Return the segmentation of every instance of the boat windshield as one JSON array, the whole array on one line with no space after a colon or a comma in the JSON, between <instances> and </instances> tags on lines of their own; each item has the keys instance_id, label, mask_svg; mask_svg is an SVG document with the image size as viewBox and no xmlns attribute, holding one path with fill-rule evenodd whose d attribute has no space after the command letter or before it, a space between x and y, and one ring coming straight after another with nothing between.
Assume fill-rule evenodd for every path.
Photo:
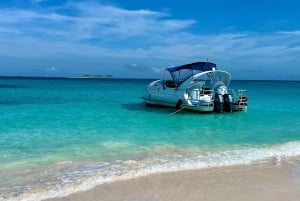
<instances>
[{"instance_id":1,"label":"boat windshield","mask_svg":"<svg viewBox=\"0 0 300 201\"><path fill-rule=\"evenodd\" d=\"M172 72L170 73L174 81L177 85L179 85L187 79L193 75L193 71L191 71L193 70L183 69L178 71Z\"/></svg>"}]
</instances>

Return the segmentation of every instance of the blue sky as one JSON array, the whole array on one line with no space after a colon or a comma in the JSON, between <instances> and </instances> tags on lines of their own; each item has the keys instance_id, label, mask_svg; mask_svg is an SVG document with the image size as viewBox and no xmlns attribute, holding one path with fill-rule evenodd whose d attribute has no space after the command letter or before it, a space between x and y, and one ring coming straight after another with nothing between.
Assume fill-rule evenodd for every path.
<instances>
[{"instance_id":1,"label":"blue sky","mask_svg":"<svg viewBox=\"0 0 300 201\"><path fill-rule=\"evenodd\" d=\"M257 0L248 1L234 0L153 0L149 1L135 0L87 0L83 1L67 0L7 0L0 2L0 75L43 76L79 76L83 74L111 74L115 77L144 78L160 78L165 67L199 61L207 60L217 63L219 69L227 70L231 73L234 79L259 79L300 80L300 1L296 0L277 1Z\"/></svg>"}]
</instances>

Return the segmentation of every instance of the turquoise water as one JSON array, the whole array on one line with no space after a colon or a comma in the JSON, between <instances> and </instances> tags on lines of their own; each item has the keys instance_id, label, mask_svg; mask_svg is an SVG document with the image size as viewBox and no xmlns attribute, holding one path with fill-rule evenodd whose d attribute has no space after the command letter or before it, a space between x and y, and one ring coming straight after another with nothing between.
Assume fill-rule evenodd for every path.
<instances>
[{"instance_id":1,"label":"turquoise water","mask_svg":"<svg viewBox=\"0 0 300 201\"><path fill-rule=\"evenodd\" d=\"M230 88L247 89L247 94L249 98L248 112L213 114L204 114L182 111L174 115L170 115L176 109L168 108L145 107L140 97L145 87L152 80L114 79L0 79L0 200L41 200L47 198L67 195L74 192L91 188L95 185L120 179L125 179L157 172L173 171L240 164L248 164L261 160L278 160L300 155L300 82L286 81L233 81Z\"/></svg>"}]
</instances>

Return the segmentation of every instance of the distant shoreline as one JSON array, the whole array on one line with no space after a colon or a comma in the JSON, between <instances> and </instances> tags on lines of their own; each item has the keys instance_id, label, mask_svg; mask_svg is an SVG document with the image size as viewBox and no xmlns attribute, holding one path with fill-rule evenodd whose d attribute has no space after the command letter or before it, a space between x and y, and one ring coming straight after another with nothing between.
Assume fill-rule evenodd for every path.
<instances>
[{"instance_id":1,"label":"distant shoreline","mask_svg":"<svg viewBox=\"0 0 300 201\"><path fill-rule=\"evenodd\" d=\"M103 79L108 78L113 78L113 76L109 74L110 75L94 75L87 74L83 75L77 78L86 78L84 79L89 78L87 79L92 78L92 79L99 78L105 78Z\"/></svg>"},{"instance_id":2,"label":"distant shoreline","mask_svg":"<svg viewBox=\"0 0 300 201\"><path fill-rule=\"evenodd\" d=\"M72 77L67 77L59 76L61 77L52 76L54 77L50 76L0 76L0 78L9 78L7 79L11 78L26 79L114 79L114 78L112 75L111 77L105 76L88 76L90 77L86 76Z\"/></svg>"},{"instance_id":3,"label":"distant shoreline","mask_svg":"<svg viewBox=\"0 0 300 201\"><path fill-rule=\"evenodd\" d=\"M136 78L118 77L85 77L81 76L75 77L66 77L60 76L62 77L58 77L52 76L54 77L46 76L1 76L0 74L0 79L50 79L48 80L54 79L52 80L61 79L68 79L72 80L73 79L90 80L111 80L126 80L130 79L135 80L156 80L160 78Z\"/></svg>"}]
</instances>

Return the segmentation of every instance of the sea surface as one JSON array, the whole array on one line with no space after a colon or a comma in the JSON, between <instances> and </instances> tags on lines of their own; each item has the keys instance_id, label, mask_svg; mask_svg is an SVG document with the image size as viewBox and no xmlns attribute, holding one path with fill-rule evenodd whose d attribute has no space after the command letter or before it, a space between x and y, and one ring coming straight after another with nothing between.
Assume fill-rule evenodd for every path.
<instances>
[{"instance_id":1,"label":"sea surface","mask_svg":"<svg viewBox=\"0 0 300 201\"><path fill-rule=\"evenodd\" d=\"M145 87L152 80L126 79L74 79L0 78L0 200L12 200L37 201L49 198L64 196L75 192L89 189L101 183L147 175L151 173L195 169L207 168L240 164L250 164L259 161L276 161L300 155L300 82L294 81L233 81L229 88L240 89L247 89L247 93L249 106L247 112L198 114L194 112L182 111L172 115L176 110L172 108L145 107L140 97Z\"/></svg>"}]
</instances>

